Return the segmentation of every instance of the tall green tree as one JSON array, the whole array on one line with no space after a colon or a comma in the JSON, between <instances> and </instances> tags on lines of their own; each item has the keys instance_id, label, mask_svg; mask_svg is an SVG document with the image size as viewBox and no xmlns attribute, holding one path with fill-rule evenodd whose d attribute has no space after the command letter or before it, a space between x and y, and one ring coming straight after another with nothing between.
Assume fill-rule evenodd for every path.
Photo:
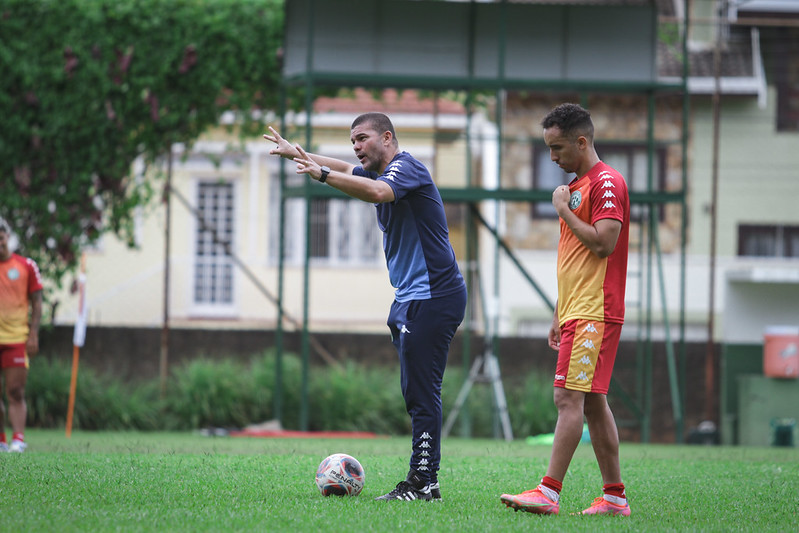
<instances>
[{"instance_id":1,"label":"tall green tree","mask_svg":"<svg viewBox=\"0 0 799 533\"><path fill-rule=\"evenodd\" d=\"M20 237L21 250L37 260L45 276L57 282L77 264L79 250L109 230L131 243L133 210L148 200L155 189L151 182L131 176L131 165L140 155L148 164L158 160L175 141L189 144L210 127L218 125L223 112L236 111L243 134L261 130L252 115L255 110L276 108L279 96L279 56L283 29L283 0L0 0L0 216L7 220Z\"/></svg>"}]
</instances>

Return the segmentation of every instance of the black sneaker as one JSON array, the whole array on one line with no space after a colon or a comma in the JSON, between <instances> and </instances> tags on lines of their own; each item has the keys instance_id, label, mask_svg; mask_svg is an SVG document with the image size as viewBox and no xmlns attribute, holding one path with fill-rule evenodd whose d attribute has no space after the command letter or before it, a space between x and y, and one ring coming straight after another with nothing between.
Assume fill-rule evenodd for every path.
<instances>
[{"instance_id":1,"label":"black sneaker","mask_svg":"<svg viewBox=\"0 0 799 533\"><path fill-rule=\"evenodd\" d=\"M434 499L432 492L432 486L428 484L415 472L411 472L405 480L398 483L395 489L386 494L374 499L383 501L396 500L408 501L419 500L429 501ZM436 489L438 492L438 499L440 499L440 490Z\"/></svg>"},{"instance_id":2,"label":"black sneaker","mask_svg":"<svg viewBox=\"0 0 799 533\"><path fill-rule=\"evenodd\" d=\"M435 482L430 484L429 486L431 493L431 499L435 501L441 501L441 497L440 486L438 482L437 481Z\"/></svg>"}]
</instances>

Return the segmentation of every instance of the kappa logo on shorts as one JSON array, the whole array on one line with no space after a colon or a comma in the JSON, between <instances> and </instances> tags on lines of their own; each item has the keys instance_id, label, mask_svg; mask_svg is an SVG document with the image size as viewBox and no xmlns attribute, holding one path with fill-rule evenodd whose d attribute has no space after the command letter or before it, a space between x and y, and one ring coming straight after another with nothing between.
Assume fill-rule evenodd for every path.
<instances>
[{"instance_id":1,"label":"kappa logo on shorts","mask_svg":"<svg viewBox=\"0 0 799 533\"><path fill-rule=\"evenodd\" d=\"M588 323L583 330L583 332L598 333L598 331L596 328L593 323Z\"/></svg>"},{"instance_id":2,"label":"kappa logo on shorts","mask_svg":"<svg viewBox=\"0 0 799 533\"><path fill-rule=\"evenodd\" d=\"M579 346L593 350L596 348L594 344L590 339L587 339Z\"/></svg>"},{"instance_id":3,"label":"kappa logo on shorts","mask_svg":"<svg viewBox=\"0 0 799 533\"><path fill-rule=\"evenodd\" d=\"M589 366L591 366L591 361L589 357L585 355L578 361L584 365Z\"/></svg>"},{"instance_id":4,"label":"kappa logo on shorts","mask_svg":"<svg viewBox=\"0 0 799 533\"><path fill-rule=\"evenodd\" d=\"M575 379L578 381L588 381L589 378L588 377L585 371L581 371L577 376Z\"/></svg>"}]
</instances>

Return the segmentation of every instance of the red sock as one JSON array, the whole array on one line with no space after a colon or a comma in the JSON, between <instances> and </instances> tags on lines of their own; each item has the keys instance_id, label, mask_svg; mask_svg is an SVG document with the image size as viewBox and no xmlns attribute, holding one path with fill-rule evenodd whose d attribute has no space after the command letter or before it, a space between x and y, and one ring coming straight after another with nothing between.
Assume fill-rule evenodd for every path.
<instances>
[{"instance_id":1,"label":"red sock","mask_svg":"<svg viewBox=\"0 0 799 533\"><path fill-rule=\"evenodd\" d=\"M605 494L621 498L626 498L625 492L625 488L623 483L617 483L613 484L604 484L603 489L604 494Z\"/></svg>"},{"instance_id":2,"label":"red sock","mask_svg":"<svg viewBox=\"0 0 799 533\"><path fill-rule=\"evenodd\" d=\"M7 443L6 438L5 432L3 431L4 432L0 432L0 443Z\"/></svg>"},{"instance_id":3,"label":"red sock","mask_svg":"<svg viewBox=\"0 0 799 533\"><path fill-rule=\"evenodd\" d=\"M562 482L548 476L544 476L541 482L541 484L550 489L560 494L562 487Z\"/></svg>"},{"instance_id":4,"label":"red sock","mask_svg":"<svg viewBox=\"0 0 799 533\"><path fill-rule=\"evenodd\" d=\"M24 442L24 434L21 432L14 432L12 437L12 441L15 440Z\"/></svg>"}]
</instances>

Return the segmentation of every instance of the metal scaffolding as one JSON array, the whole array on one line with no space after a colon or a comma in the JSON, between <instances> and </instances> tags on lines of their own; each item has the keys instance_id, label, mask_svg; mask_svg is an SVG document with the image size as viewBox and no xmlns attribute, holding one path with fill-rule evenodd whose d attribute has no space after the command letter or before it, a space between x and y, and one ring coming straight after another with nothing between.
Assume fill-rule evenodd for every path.
<instances>
[{"instance_id":1,"label":"metal scaffolding","mask_svg":"<svg viewBox=\"0 0 799 533\"><path fill-rule=\"evenodd\" d=\"M562 6L546 6L499 0L495 2L366 1L362 13L365 27L373 15L380 30L359 32L357 50L384 50L387 32L395 39L408 39L408 47L418 37L410 29L408 35L402 34L402 19L389 24L385 20L400 17L406 8L412 18L424 9L430 18L447 17L455 28L448 37L462 39L462 44L464 71L455 74L413 73L413 64L403 68L401 59L394 72L380 67L379 57L357 62L372 65L365 70L347 70L347 54L330 47L347 49L346 36L336 36L338 30L324 31L328 24L348 9L343 0L286 0L286 61L283 74L284 87L304 87L306 94L306 146L312 145L313 130L311 120L316 87L358 87L462 91L466 94L467 122L474 94L496 94L497 145L502 154L504 118L501 102L504 91L531 91L578 94L585 100L595 94L643 94L647 101L647 134L648 184L646 192L630 192L631 204L642 206L639 272L645 282L639 283L636 387L629 391L613 381L610 392L626 404L640 429L641 441L649 442L651 429L654 302L659 301L664 327L666 353L676 440L682 442L685 370L685 293L687 145L689 101L687 87L687 16L680 27L684 66L682 80L674 84L658 81L653 60L645 77L634 73L620 79L618 65L598 65L595 70L617 68L607 77L579 78L570 67L574 46L585 45L588 41L560 43L562 70L558 77L519 76L529 58L519 55L529 43L517 43L519 16L552 16L572 26L555 29L567 33L582 21L600 16L614 17L634 15L646 22L639 36L645 53L654 57L658 36L657 6L655 0L632 0L603 7L595 2L571 2ZM494 237L494 284L482 280L479 293L488 287L498 293L497 264L502 251L551 310L553 305L498 231L481 216L479 206L488 201L523 202L550 201L552 190L487 189L477 186L472 172L469 131L466 127L467 187L439 188L444 202L465 204L466 265L472 265L479 260L477 232L481 226ZM682 98L682 130L679 140L681 151L681 190L668 192L656 190L654 179L656 97L666 94ZM668 203L680 205L680 305L676 336L669 323L657 212ZM345 197L334 188L318 186L307 179L301 187L287 187L284 174L281 179L280 252L278 288L277 362L275 401L276 418L282 418L281 358L282 348L283 249L285 226L285 201L291 198L306 199L306 243L310 242L310 205L313 198ZM301 354L304 368L300 428L308 429L307 373L310 347L309 302L310 247L306 245L303 269L303 306ZM464 269L470 300L464 321L463 372L472 367L472 313L476 308L474 268ZM495 354L499 336L495 315L483 309L485 347L482 354ZM495 395L498 418L502 419L502 398L497 390ZM498 175L502 175L502 157L497 159ZM391 47L404 50L403 43L392 42ZM285 129L285 108L280 111ZM653 298L653 291L659 291L659 299ZM607 34L599 31L593 39ZM340 65L336 56L345 57ZM505 439L510 433L503 428Z\"/></svg>"}]
</instances>

